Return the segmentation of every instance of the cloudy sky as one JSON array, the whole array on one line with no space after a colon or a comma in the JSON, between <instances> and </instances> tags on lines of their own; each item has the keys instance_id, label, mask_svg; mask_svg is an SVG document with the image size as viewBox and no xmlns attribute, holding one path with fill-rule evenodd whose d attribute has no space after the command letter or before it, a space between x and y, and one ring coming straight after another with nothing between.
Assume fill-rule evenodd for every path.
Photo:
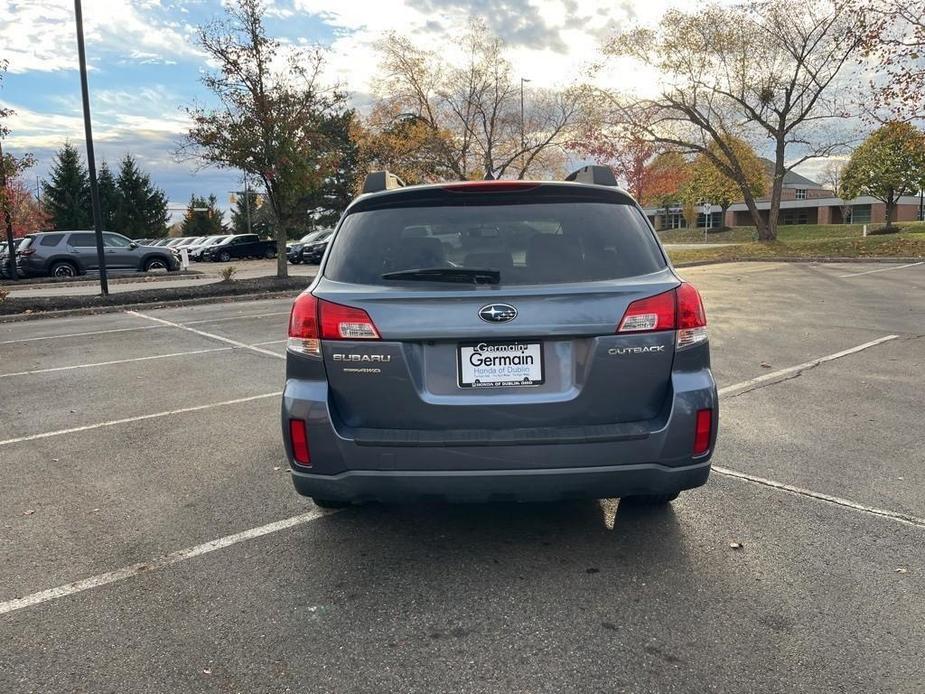
<instances>
[{"instance_id":1,"label":"cloudy sky","mask_svg":"<svg viewBox=\"0 0 925 694\"><path fill-rule=\"evenodd\" d=\"M515 72L541 86L565 85L596 58L601 39L630 21L655 22L669 5L684 5L681 0L372 0L270 0L267 30L288 43L323 44L331 49L330 75L341 80L360 109L366 102L376 61L371 45L387 31L396 30L411 36L425 46L447 51L471 14L482 17L508 42ZM173 151L187 124L182 106L207 98L198 80L207 65L194 40L196 26L222 15L222 0L83 0L97 159L115 163L127 151L135 155L173 202L182 205L192 192L218 195L222 201L239 184L237 173L211 169L196 171L192 164L174 162ZM34 152L40 164L28 174L34 180L45 175L53 153L66 138L83 148L83 133L72 0L4 0L0 5L0 59L9 60L9 71L0 95L0 102L18 111L11 121L10 149ZM610 75L617 81L639 82L641 75Z\"/></svg>"}]
</instances>

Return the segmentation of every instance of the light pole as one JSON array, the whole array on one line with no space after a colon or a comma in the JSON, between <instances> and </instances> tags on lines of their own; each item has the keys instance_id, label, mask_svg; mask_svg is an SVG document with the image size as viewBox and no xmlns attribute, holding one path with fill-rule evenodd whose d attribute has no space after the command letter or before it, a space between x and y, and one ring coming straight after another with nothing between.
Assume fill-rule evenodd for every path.
<instances>
[{"instance_id":1,"label":"light pole","mask_svg":"<svg viewBox=\"0 0 925 694\"><path fill-rule=\"evenodd\" d=\"M74 0L77 36L78 53L85 132L88 168L91 192L91 204L93 217L99 268L100 286L101 293L104 297L109 294L107 272L102 233L100 203L96 173L90 111L83 27L81 0Z\"/></svg>"},{"instance_id":2,"label":"light pole","mask_svg":"<svg viewBox=\"0 0 925 694\"><path fill-rule=\"evenodd\" d=\"M520 115L521 137L521 171L518 178L523 179L525 174L525 129L524 89L524 84L531 81L530 80L522 77L520 79Z\"/></svg>"},{"instance_id":3,"label":"light pole","mask_svg":"<svg viewBox=\"0 0 925 694\"><path fill-rule=\"evenodd\" d=\"M711 227L711 223L712 205L709 201L702 204L702 211L705 217L704 224L704 241L707 241L707 235L708 231Z\"/></svg>"}]
</instances>

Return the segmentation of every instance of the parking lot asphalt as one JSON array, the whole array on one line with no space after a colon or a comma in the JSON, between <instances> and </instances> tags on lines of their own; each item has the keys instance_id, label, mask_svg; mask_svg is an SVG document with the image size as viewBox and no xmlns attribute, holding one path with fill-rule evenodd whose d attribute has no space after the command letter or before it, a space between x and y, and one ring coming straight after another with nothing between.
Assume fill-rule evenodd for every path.
<instances>
[{"instance_id":1,"label":"parking lot asphalt","mask_svg":"<svg viewBox=\"0 0 925 694\"><path fill-rule=\"evenodd\" d=\"M664 510L646 510L609 500L549 504L362 506L327 515L293 493L281 445L278 418L289 301L273 299L0 325L0 691L260 691L925 692L925 432L920 422L925 406L925 267L749 263L689 268L681 272L702 290L710 322L713 367L721 393L721 430L710 481Z\"/></svg>"}]
</instances>

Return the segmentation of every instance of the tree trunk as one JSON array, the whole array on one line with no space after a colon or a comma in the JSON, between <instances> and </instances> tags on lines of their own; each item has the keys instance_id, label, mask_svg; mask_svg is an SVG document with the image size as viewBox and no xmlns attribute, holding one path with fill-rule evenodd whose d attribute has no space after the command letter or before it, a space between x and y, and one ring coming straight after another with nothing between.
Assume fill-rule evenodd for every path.
<instances>
[{"instance_id":1,"label":"tree trunk","mask_svg":"<svg viewBox=\"0 0 925 694\"><path fill-rule=\"evenodd\" d=\"M774 177L772 187L767 225L763 236L759 228L759 241L776 241L784 175L785 175L784 162L785 147L783 141L779 139L776 149Z\"/></svg>"},{"instance_id":2,"label":"tree trunk","mask_svg":"<svg viewBox=\"0 0 925 694\"><path fill-rule=\"evenodd\" d=\"M721 221L719 227L720 231L721 230L729 228L726 223L726 217L728 209L730 205L721 206Z\"/></svg>"},{"instance_id":3,"label":"tree trunk","mask_svg":"<svg viewBox=\"0 0 925 694\"><path fill-rule=\"evenodd\" d=\"M767 224L761 216L760 212L757 208L757 205L753 194L747 188L743 190L746 205L751 215L756 228L759 240L767 240Z\"/></svg>"},{"instance_id":4,"label":"tree trunk","mask_svg":"<svg viewBox=\"0 0 925 694\"><path fill-rule=\"evenodd\" d=\"M886 229L892 230L896 207L896 196L890 194L885 201Z\"/></svg>"}]
</instances>

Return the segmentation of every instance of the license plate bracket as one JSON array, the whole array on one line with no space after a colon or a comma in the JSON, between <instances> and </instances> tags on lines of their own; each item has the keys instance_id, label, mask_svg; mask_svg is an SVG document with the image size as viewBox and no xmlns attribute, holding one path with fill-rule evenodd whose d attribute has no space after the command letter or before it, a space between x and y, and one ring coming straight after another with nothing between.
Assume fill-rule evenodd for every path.
<instances>
[{"instance_id":1,"label":"license plate bracket","mask_svg":"<svg viewBox=\"0 0 925 694\"><path fill-rule=\"evenodd\" d=\"M460 388L502 388L539 386L545 382L545 370L542 341L485 341L466 343L460 343L457 347L457 383Z\"/></svg>"}]
</instances>

